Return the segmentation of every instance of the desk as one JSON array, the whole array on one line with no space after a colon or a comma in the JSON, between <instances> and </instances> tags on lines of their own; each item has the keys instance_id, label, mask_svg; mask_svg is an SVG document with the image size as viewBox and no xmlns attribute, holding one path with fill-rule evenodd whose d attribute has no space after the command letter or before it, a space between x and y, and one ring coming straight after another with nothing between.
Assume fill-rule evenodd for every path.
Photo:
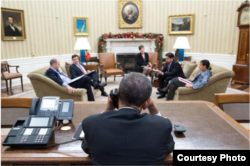
<instances>
[{"instance_id":1,"label":"desk","mask_svg":"<svg viewBox=\"0 0 250 166\"><path fill-rule=\"evenodd\" d=\"M167 117L171 120L173 124L179 124L184 125L187 131L182 135L172 133L175 141L175 149L249 149L249 132L213 104L208 102L200 101L172 101L170 102L155 102L161 112L162 116ZM14 149L7 147L2 147L1 154L2 164L21 164L25 165L32 164L46 164L53 165L57 164L64 165L75 164L84 165L91 164L90 158L81 150L81 141L44 149L28 150ZM106 102L75 102L74 115L71 125L72 129L69 131L63 131L55 130L55 134L50 143L58 143L70 140L74 134L80 122L86 117L90 115L100 113L106 106ZM168 155L165 160L165 164L172 164L172 159L171 155ZM2 136L1 138L3 142L4 136Z\"/></svg>"}]
</instances>

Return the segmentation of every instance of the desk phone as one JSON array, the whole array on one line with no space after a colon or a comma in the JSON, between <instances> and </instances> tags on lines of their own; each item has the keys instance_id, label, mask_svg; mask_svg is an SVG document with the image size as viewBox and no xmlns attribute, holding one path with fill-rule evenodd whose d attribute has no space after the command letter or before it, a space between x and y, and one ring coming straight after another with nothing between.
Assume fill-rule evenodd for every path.
<instances>
[{"instance_id":1,"label":"desk phone","mask_svg":"<svg viewBox=\"0 0 250 166\"><path fill-rule=\"evenodd\" d=\"M41 103L40 98L33 98L31 106L29 115L34 115L45 116L49 117L50 116L55 116L57 120L63 120L67 119L68 120L72 120L73 114L74 104L74 100L60 100L60 98L55 96L46 96L42 98L42 102Z\"/></svg>"},{"instance_id":2,"label":"desk phone","mask_svg":"<svg viewBox=\"0 0 250 166\"><path fill-rule=\"evenodd\" d=\"M24 117L18 118L5 139L3 142L3 146L20 147L18 148L27 147L35 147L46 146L48 143L54 132L54 128L56 120L54 116L50 117L40 116L31 116L27 117Z\"/></svg>"}]
</instances>

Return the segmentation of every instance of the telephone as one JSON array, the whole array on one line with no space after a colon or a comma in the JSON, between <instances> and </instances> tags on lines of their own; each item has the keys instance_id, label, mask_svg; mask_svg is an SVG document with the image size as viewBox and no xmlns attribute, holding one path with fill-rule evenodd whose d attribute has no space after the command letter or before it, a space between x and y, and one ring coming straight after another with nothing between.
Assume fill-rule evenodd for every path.
<instances>
[{"instance_id":1,"label":"telephone","mask_svg":"<svg viewBox=\"0 0 250 166\"><path fill-rule=\"evenodd\" d=\"M10 131L7 136L3 142L3 146L20 147L18 148L26 147L24 148L31 147L38 147L47 146L48 143L50 139L54 132L54 128L56 120L54 116L49 117L41 116L27 116L29 117L24 117L18 118L14 125L12 127Z\"/></svg>"},{"instance_id":2,"label":"telephone","mask_svg":"<svg viewBox=\"0 0 250 166\"><path fill-rule=\"evenodd\" d=\"M51 117L49 116L55 116L57 120L63 120L67 119L68 120L72 120L73 114L74 104L74 100L60 100L60 98L55 96L46 96L42 98L42 102L41 103L40 98L33 98L30 109L30 111L29 115L35 115Z\"/></svg>"}]
</instances>

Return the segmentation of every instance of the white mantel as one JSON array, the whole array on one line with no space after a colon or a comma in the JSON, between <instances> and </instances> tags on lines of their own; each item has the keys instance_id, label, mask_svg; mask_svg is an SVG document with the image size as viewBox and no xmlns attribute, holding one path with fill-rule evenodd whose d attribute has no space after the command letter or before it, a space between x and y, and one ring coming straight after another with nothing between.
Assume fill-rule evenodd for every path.
<instances>
[{"instance_id":1,"label":"white mantel","mask_svg":"<svg viewBox=\"0 0 250 166\"><path fill-rule=\"evenodd\" d=\"M117 53L135 53L139 52L139 48L138 50L139 45L144 45L144 48L145 52L155 52L155 47L156 49L155 43L155 39L123 39L125 38L119 39L120 38L116 39L106 39L106 52L114 52L116 56Z\"/></svg>"}]
</instances>

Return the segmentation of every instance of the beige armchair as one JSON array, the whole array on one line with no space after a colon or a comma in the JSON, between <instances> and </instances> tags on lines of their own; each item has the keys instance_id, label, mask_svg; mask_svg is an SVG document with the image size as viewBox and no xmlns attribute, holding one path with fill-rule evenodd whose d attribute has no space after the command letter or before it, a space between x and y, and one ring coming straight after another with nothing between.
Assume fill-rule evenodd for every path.
<instances>
[{"instance_id":1,"label":"beige armchair","mask_svg":"<svg viewBox=\"0 0 250 166\"><path fill-rule=\"evenodd\" d=\"M115 62L115 57L114 53L99 53L99 63L101 72L101 76L100 77L102 81L102 76L106 77L105 78L105 82L107 83L107 77L113 75L114 75L114 82L115 80L116 75L120 75L124 76L124 73L120 65L120 63Z\"/></svg>"},{"instance_id":2,"label":"beige armchair","mask_svg":"<svg viewBox=\"0 0 250 166\"><path fill-rule=\"evenodd\" d=\"M28 77L31 81L33 87L36 94L36 96L41 98L45 96L59 96L61 100L62 99L72 99L75 101L88 101L87 94L87 90L85 89L75 89L73 94L69 94L66 88L59 85L55 82L49 78L44 75L47 70L50 67L48 66L47 66L32 72L27 75ZM65 66L65 62L62 62L61 60L60 65L61 63L59 70L65 73L67 73ZM93 89L93 92L94 94L98 91Z\"/></svg>"},{"instance_id":3,"label":"beige armchair","mask_svg":"<svg viewBox=\"0 0 250 166\"><path fill-rule=\"evenodd\" d=\"M214 93L225 93L231 78L234 76L234 72L232 71L216 65L211 64L212 71L212 75L209 80L207 84L202 88L195 90L194 90L190 88L181 87L177 89L175 93L174 100L202 100L209 101L215 103ZM199 70L198 66L200 62L201 61L196 61L197 66L194 70L192 64L190 67L191 71L192 69L193 71L190 76L188 76L190 72L189 70L184 70L183 68L184 73L188 78L189 81L193 80L200 70ZM192 62L188 62L186 63L190 63Z\"/></svg>"}]
</instances>

